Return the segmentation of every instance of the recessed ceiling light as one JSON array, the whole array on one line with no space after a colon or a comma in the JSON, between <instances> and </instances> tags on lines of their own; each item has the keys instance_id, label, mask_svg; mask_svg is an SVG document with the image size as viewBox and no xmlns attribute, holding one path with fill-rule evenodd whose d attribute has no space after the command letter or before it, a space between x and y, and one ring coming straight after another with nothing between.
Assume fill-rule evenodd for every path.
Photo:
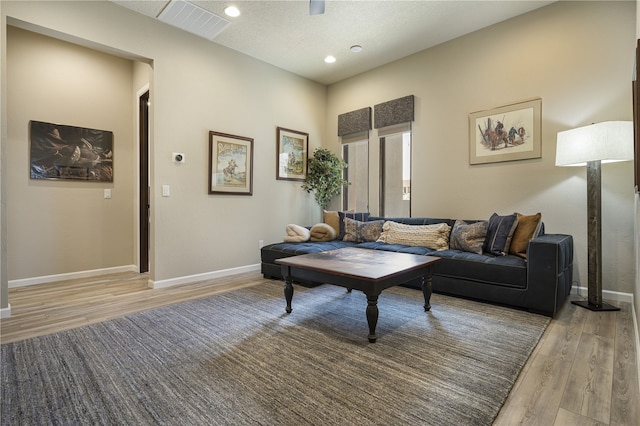
<instances>
[{"instance_id":1,"label":"recessed ceiling light","mask_svg":"<svg viewBox=\"0 0 640 426\"><path fill-rule=\"evenodd\" d=\"M240 15L240 11L237 7L233 6L229 6L225 8L224 11L227 16L233 17L237 17Z\"/></svg>"},{"instance_id":2,"label":"recessed ceiling light","mask_svg":"<svg viewBox=\"0 0 640 426\"><path fill-rule=\"evenodd\" d=\"M351 52L358 53L362 51L362 46L358 45L354 45L350 47Z\"/></svg>"},{"instance_id":3,"label":"recessed ceiling light","mask_svg":"<svg viewBox=\"0 0 640 426\"><path fill-rule=\"evenodd\" d=\"M333 56L330 55L328 56L323 60L327 63L332 63L336 62L336 58Z\"/></svg>"}]
</instances>

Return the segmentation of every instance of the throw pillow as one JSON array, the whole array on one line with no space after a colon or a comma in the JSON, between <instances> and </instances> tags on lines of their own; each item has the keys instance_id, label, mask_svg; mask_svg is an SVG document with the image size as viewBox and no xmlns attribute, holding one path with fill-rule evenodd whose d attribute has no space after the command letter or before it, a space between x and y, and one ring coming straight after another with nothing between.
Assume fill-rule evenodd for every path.
<instances>
[{"instance_id":1,"label":"throw pillow","mask_svg":"<svg viewBox=\"0 0 640 426\"><path fill-rule=\"evenodd\" d=\"M325 223L319 223L311 227L310 232L310 241L315 242L322 242L331 241L337 238L337 234L333 227Z\"/></svg>"},{"instance_id":2,"label":"throw pillow","mask_svg":"<svg viewBox=\"0 0 640 426\"><path fill-rule=\"evenodd\" d=\"M426 247L435 250L445 250L449 248L449 239L451 228L448 224L444 223L429 225L406 225L391 221L386 221L383 226L383 231L378 241L390 244L400 244L410 246L417 246Z\"/></svg>"},{"instance_id":3,"label":"throw pillow","mask_svg":"<svg viewBox=\"0 0 640 426\"><path fill-rule=\"evenodd\" d=\"M338 238L339 240L343 240L345 232L344 225L344 218L348 218L356 220L363 222L367 221L369 216L369 212L358 212L338 211L339 219L339 226L340 228Z\"/></svg>"},{"instance_id":4,"label":"throw pillow","mask_svg":"<svg viewBox=\"0 0 640 426\"><path fill-rule=\"evenodd\" d=\"M375 241L381 236L384 220L382 220L363 222L345 217L344 222L345 233L343 241L358 242L356 243Z\"/></svg>"},{"instance_id":5,"label":"throw pillow","mask_svg":"<svg viewBox=\"0 0 640 426\"><path fill-rule=\"evenodd\" d=\"M517 226L513 235L509 249L509 253L526 259L528 244L530 240L538 235L542 226L541 213L527 216L517 213Z\"/></svg>"},{"instance_id":6,"label":"throw pillow","mask_svg":"<svg viewBox=\"0 0 640 426\"><path fill-rule=\"evenodd\" d=\"M331 226L335 231L337 237L340 233L340 218L337 211L329 211L323 210L323 222Z\"/></svg>"},{"instance_id":7,"label":"throw pillow","mask_svg":"<svg viewBox=\"0 0 640 426\"><path fill-rule=\"evenodd\" d=\"M482 254L483 246L487 234L488 226L488 221L481 221L469 224L461 220L456 220L456 221L451 232L450 244L450 248L479 254Z\"/></svg>"},{"instance_id":8,"label":"throw pillow","mask_svg":"<svg viewBox=\"0 0 640 426\"><path fill-rule=\"evenodd\" d=\"M483 251L498 256L505 256L508 252L512 237L517 225L517 217L516 213L505 216L500 216L495 213L490 217L487 235L483 247Z\"/></svg>"},{"instance_id":9,"label":"throw pillow","mask_svg":"<svg viewBox=\"0 0 640 426\"><path fill-rule=\"evenodd\" d=\"M298 225L292 224L287 224L286 227L286 234L283 239L286 242L301 242L308 241L310 237L310 230L304 227Z\"/></svg>"}]
</instances>

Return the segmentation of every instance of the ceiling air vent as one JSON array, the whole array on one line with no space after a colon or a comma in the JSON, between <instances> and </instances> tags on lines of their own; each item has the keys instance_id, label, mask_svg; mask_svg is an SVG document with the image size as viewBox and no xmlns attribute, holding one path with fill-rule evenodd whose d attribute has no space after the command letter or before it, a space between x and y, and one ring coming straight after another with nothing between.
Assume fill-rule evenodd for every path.
<instances>
[{"instance_id":1,"label":"ceiling air vent","mask_svg":"<svg viewBox=\"0 0 640 426\"><path fill-rule=\"evenodd\" d=\"M158 16L159 20L209 40L212 40L228 26L230 22L208 11L190 3L182 0L172 0L162 11Z\"/></svg>"}]
</instances>

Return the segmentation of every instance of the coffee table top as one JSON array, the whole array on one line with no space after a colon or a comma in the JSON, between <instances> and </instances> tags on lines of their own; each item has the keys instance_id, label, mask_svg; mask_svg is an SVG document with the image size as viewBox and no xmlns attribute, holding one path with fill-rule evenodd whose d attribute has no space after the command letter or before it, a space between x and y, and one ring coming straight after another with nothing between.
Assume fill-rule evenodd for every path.
<instances>
[{"instance_id":1,"label":"coffee table top","mask_svg":"<svg viewBox=\"0 0 640 426\"><path fill-rule=\"evenodd\" d=\"M338 275L376 281L399 273L421 268L440 260L438 257L400 253L377 250L349 247L341 249L277 259L275 263L306 269L332 273Z\"/></svg>"}]
</instances>

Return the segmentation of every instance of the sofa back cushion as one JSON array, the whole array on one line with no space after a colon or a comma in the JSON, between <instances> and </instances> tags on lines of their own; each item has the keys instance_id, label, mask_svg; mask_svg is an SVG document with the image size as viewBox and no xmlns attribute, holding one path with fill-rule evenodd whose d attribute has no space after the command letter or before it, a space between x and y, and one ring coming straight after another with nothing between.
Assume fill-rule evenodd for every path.
<instances>
[{"instance_id":1,"label":"sofa back cushion","mask_svg":"<svg viewBox=\"0 0 640 426\"><path fill-rule=\"evenodd\" d=\"M338 211L339 218L339 222L340 230L338 237L339 240L343 240L345 234L344 221L345 217L363 222L368 220L369 216L369 212L360 212Z\"/></svg>"},{"instance_id":2,"label":"sofa back cushion","mask_svg":"<svg viewBox=\"0 0 640 426\"><path fill-rule=\"evenodd\" d=\"M336 239L340 232L340 219L338 211L331 211L323 210L323 222L327 224L333 228L336 234Z\"/></svg>"},{"instance_id":3,"label":"sofa back cushion","mask_svg":"<svg viewBox=\"0 0 640 426\"><path fill-rule=\"evenodd\" d=\"M483 245L486 238L488 227L488 221L478 221L471 224L461 220L456 220L451 232L450 244L450 248L463 251L479 254L482 254L483 250Z\"/></svg>"},{"instance_id":4,"label":"sofa back cushion","mask_svg":"<svg viewBox=\"0 0 640 426\"><path fill-rule=\"evenodd\" d=\"M420 246L429 248L435 250L445 250L449 248L449 240L451 228L447 223L441 223L429 225L408 225L390 221L384 222L382 233L378 241L390 244L401 244L409 246Z\"/></svg>"},{"instance_id":5,"label":"sofa back cushion","mask_svg":"<svg viewBox=\"0 0 640 426\"><path fill-rule=\"evenodd\" d=\"M509 249L509 253L523 258L527 258L527 250L529 241L536 236L540 235L542 226L541 213L536 213L538 214L528 216L517 213L518 223L513 235Z\"/></svg>"},{"instance_id":6,"label":"sofa back cushion","mask_svg":"<svg viewBox=\"0 0 640 426\"><path fill-rule=\"evenodd\" d=\"M452 219L427 218L409 217L398 217L388 218L371 216L367 219L371 221L378 220L390 221L402 224L411 225L428 225L444 223L448 224L449 226L453 226L456 220Z\"/></svg>"},{"instance_id":7,"label":"sofa back cushion","mask_svg":"<svg viewBox=\"0 0 640 426\"><path fill-rule=\"evenodd\" d=\"M508 254L510 244L515 230L517 226L517 217L516 213L505 216L501 216L496 213L493 213L489 220L489 226L483 247L483 251L497 256L503 256Z\"/></svg>"},{"instance_id":8,"label":"sofa back cushion","mask_svg":"<svg viewBox=\"0 0 640 426\"><path fill-rule=\"evenodd\" d=\"M344 226L345 234L342 241L362 243L367 242L377 241L381 234L384 221L381 220L377 221L368 221L364 222L346 217L344 219Z\"/></svg>"}]
</instances>

